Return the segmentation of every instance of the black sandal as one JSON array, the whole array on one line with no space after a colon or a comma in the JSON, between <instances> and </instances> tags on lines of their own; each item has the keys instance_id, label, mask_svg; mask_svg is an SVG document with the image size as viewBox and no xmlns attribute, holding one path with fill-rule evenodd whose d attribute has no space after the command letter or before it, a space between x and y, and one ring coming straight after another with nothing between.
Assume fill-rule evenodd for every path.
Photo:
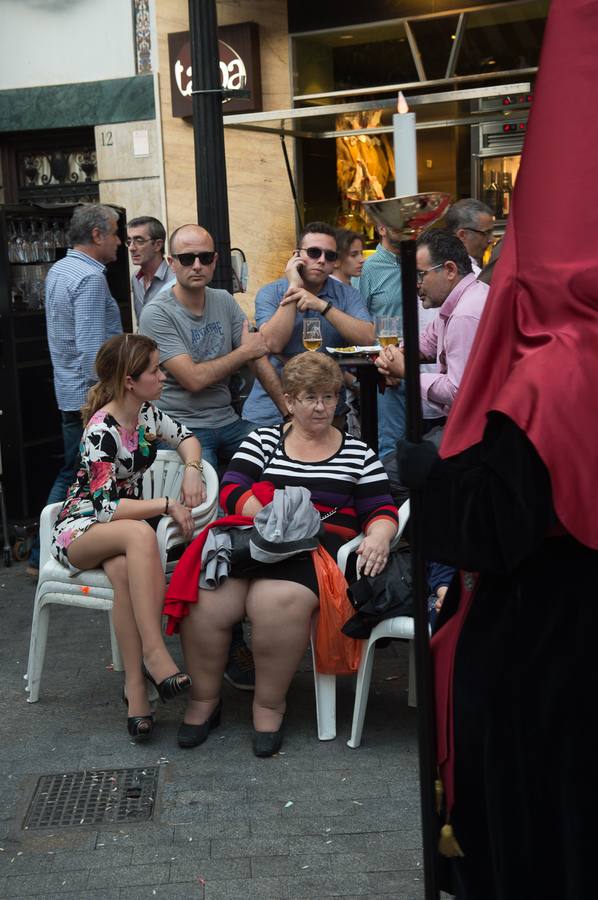
<instances>
[{"instance_id":1,"label":"black sandal","mask_svg":"<svg viewBox=\"0 0 598 900\"><path fill-rule=\"evenodd\" d=\"M172 699L187 691L192 685L191 677L187 674L179 671L170 676L167 676L163 681L158 684L148 670L144 663L143 668L143 673L146 679L150 681L155 687L159 695L162 702Z\"/></svg>"},{"instance_id":2,"label":"black sandal","mask_svg":"<svg viewBox=\"0 0 598 900\"><path fill-rule=\"evenodd\" d=\"M136 716L127 718L127 728L128 732L132 737L135 742L143 742L149 740L152 736L154 724L154 720L152 715Z\"/></svg>"},{"instance_id":3,"label":"black sandal","mask_svg":"<svg viewBox=\"0 0 598 900\"><path fill-rule=\"evenodd\" d=\"M149 740L153 734L154 720L153 715L149 714L140 716L129 716L127 719L127 729L129 734L135 742L143 742ZM122 699L124 704L128 706L128 701L125 690L125 686L123 683L122 692Z\"/></svg>"}]
</instances>

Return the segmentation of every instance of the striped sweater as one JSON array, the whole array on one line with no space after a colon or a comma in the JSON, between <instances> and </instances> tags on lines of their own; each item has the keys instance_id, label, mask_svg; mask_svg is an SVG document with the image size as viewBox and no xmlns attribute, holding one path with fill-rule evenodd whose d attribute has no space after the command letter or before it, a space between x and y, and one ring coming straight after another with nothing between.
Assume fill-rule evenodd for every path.
<instances>
[{"instance_id":1,"label":"striped sweater","mask_svg":"<svg viewBox=\"0 0 598 900\"><path fill-rule=\"evenodd\" d=\"M280 426L258 428L241 443L222 479L220 503L229 514L239 514L252 494L252 488L258 482L269 481L277 488L289 486L302 486L311 490L312 502L323 515L333 510L333 514L324 520L325 529L349 540L377 519L385 518L397 523L397 509L390 494L390 485L385 472L375 453L361 441L345 434L340 448L334 456L320 462L302 462L288 457L280 440Z\"/></svg>"}]
</instances>

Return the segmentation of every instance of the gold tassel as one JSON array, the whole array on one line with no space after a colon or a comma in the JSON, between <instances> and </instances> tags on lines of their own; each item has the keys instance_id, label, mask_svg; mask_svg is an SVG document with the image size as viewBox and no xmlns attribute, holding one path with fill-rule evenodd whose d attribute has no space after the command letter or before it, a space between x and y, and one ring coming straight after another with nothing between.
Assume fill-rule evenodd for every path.
<instances>
[{"instance_id":1,"label":"gold tassel","mask_svg":"<svg viewBox=\"0 0 598 900\"><path fill-rule=\"evenodd\" d=\"M440 854L446 857L464 857L464 854L457 841L451 825L447 823L441 829L439 843L438 847Z\"/></svg>"},{"instance_id":2,"label":"gold tassel","mask_svg":"<svg viewBox=\"0 0 598 900\"><path fill-rule=\"evenodd\" d=\"M440 778L436 779L434 784L435 794L435 803L437 815L441 814L444 795L444 789L442 781Z\"/></svg>"}]
</instances>

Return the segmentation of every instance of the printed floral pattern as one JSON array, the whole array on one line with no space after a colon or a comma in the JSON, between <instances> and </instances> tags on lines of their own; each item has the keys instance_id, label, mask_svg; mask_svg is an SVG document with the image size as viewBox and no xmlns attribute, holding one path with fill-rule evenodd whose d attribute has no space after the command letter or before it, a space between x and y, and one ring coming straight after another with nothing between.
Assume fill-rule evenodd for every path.
<instances>
[{"instance_id":1,"label":"printed floral pattern","mask_svg":"<svg viewBox=\"0 0 598 900\"><path fill-rule=\"evenodd\" d=\"M155 460L159 441L164 441L175 450L185 438L192 436L192 432L169 417L151 404L147 403L141 407L137 427L133 432L122 428L114 417L102 409L92 416L83 435L80 449L81 463L74 483L70 488L53 530L51 550L56 559L73 572L77 571L68 561L68 548L72 542L94 524L110 522L121 498L141 499L143 475Z\"/></svg>"}]
</instances>

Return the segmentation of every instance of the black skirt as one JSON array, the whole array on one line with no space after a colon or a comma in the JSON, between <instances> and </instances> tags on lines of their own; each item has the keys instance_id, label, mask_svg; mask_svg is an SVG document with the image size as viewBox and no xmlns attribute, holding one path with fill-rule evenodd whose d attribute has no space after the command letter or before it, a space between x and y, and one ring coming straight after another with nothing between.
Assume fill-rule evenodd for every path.
<instances>
[{"instance_id":1,"label":"black skirt","mask_svg":"<svg viewBox=\"0 0 598 900\"><path fill-rule=\"evenodd\" d=\"M252 580L260 578L293 582L304 585L319 598L318 581L310 552L293 556L281 562L269 564L265 563L256 563L249 576ZM343 538L333 532L325 532L321 541L322 545L335 560L338 552L345 542ZM345 577L349 584L356 578L356 553L350 553ZM231 570L230 577L236 577L234 567Z\"/></svg>"}]
</instances>

